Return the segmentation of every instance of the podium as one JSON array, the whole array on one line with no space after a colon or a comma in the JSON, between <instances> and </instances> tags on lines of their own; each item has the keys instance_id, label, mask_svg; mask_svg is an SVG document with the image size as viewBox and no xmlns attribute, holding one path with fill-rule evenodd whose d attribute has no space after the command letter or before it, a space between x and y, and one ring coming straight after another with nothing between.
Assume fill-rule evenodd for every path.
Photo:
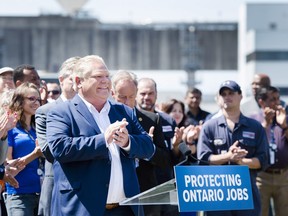
<instances>
[{"instance_id":1,"label":"podium","mask_svg":"<svg viewBox=\"0 0 288 216\"><path fill-rule=\"evenodd\" d=\"M176 185L175 179L171 179L171 180L152 188L137 195L133 197L127 199L121 202L120 201L120 205L178 205L178 203Z\"/></svg>"},{"instance_id":2,"label":"podium","mask_svg":"<svg viewBox=\"0 0 288 216\"><path fill-rule=\"evenodd\" d=\"M172 179L164 183L125 200L120 203L120 205L138 205L142 206L149 205L173 205L178 206L178 211L182 213L191 213L197 211L214 211L237 210L246 210L254 208L249 169L248 166L232 165L211 166L175 166L175 173L176 179Z\"/></svg>"}]
</instances>

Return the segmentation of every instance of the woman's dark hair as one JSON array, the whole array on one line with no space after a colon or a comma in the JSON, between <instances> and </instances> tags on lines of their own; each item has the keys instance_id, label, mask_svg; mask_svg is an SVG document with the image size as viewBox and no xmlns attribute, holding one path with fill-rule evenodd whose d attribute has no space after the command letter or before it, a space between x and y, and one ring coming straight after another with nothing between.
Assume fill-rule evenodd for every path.
<instances>
[{"instance_id":1,"label":"woman's dark hair","mask_svg":"<svg viewBox=\"0 0 288 216\"><path fill-rule=\"evenodd\" d=\"M168 114L170 114L172 112L174 105L178 103L178 105L179 103L183 112L183 118L179 124L179 125L176 126L180 127L185 126L186 115L185 114L185 106L183 102L179 100L175 99L170 99L168 102L164 103L162 107L162 111L163 111Z\"/></svg>"}]
</instances>

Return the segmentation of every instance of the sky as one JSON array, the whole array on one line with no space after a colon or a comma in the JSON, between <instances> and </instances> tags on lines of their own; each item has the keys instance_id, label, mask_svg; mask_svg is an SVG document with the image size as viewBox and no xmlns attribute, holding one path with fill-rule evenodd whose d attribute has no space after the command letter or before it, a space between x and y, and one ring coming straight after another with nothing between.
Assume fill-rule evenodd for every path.
<instances>
[{"instance_id":1,"label":"sky","mask_svg":"<svg viewBox=\"0 0 288 216\"><path fill-rule=\"evenodd\" d=\"M251 3L288 3L288 0L87 0L82 9L87 12L92 16L97 18L102 22L106 23L115 22L124 22L146 24L158 22L237 22L240 6L246 2ZM40 14L63 14L64 10L56 0L0 0L0 16L36 16Z\"/></svg>"}]
</instances>

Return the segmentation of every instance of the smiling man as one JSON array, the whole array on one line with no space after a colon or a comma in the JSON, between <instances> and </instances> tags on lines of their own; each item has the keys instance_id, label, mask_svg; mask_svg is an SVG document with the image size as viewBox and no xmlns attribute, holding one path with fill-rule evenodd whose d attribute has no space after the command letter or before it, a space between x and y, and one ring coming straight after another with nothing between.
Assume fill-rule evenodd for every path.
<instances>
[{"instance_id":1,"label":"smiling man","mask_svg":"<svg viewBox=\"0 0 288 216\"><path fill-rule=\"evenodd\" d=\"M72 100L55 106L48 114L47 121L47 141L52 154L55 159L54 166L54 179L55 184L53 190L51 215L55 215L112 216L116 215L131 216L135 216L144 212L137 206L119 206L119 202L140 192L135 169L135 158L144 159L148 160L153 156L155 147L152 140L140 125L132 109L122 104L114 103L107 99L110 95L111 85L110 74L102 58L98 56L92 55L80 59L75 68L74 79L74 83L78 93Z\"/></svg>"}]
</instances>

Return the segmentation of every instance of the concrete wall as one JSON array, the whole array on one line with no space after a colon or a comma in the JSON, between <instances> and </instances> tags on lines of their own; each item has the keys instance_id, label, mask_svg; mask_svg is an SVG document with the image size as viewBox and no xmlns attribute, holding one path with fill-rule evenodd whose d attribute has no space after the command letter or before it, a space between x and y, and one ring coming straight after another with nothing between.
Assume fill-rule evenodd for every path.
<instances>
[{"instance_id":1,"label":"concrete wall","mask_svg":"<svg viewBox=\"0 0 288 216\"><path fill-rule=\"evenodd\" d=\"M34 65L38 69L56 72L63 61L72 56L82 56L90 54L97 54L103 57L110 69L149 70L179 70L187 68L191 69L224 70L233 70L237 69L237 24L233 23L169 23L144 25L124 24L107 24L98 22L98 20L86 18L85 19L59 16L41 16L39 17L0 17L0 66L8 66L15 67L20 64L27 63Z\"/></svg>"},{"instance_id":2,"label":"concrete wall","mask_svg":"<svg viewBox=\"0 0 288 216\"><path fill-rule=\"evenodd\" d=\"M254 73L265 73L269 75L273 86L281 88L282 93L287 94L288 90L287 82L288 78L287 68L288 64L288 45L287 41L288 35L288 18L287 14L288 8L288 3L264 3L262 4L250 3L242 6L240 11L239 30L239 68L240 84L243 88L244 96L251 96L251 83Z\"/></svg>"}]
</instances>

